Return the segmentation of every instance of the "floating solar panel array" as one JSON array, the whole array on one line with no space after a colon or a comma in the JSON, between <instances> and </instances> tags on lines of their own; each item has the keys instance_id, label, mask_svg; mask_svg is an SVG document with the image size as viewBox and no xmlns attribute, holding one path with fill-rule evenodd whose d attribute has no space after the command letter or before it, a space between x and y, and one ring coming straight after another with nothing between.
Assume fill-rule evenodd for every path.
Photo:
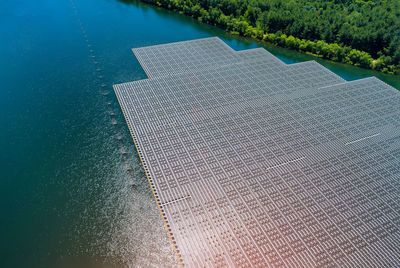
<instances>
[{"instance_id":1,"label":"floating solar panel array","mask_svg":"<svg viewBox=\"0 0 400 268\"><path fill-rule=\"evenodd\" d=\"M333 267L400 267L400 92L375 78L370 78L347 82L314 61L287 65L262 48L238 52L231 49L217 37L197 40L133 49L150 79L115 85L114 88L130 129L161 212L181 262L188 266L239 266L268 267L272 266Z\"/></svg>"}]
</instances>

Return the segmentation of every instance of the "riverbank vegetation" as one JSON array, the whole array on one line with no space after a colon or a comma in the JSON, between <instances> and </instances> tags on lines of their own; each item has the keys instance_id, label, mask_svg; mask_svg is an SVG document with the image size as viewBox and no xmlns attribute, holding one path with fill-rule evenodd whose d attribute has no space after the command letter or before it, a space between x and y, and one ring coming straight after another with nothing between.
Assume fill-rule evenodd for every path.
<instances>
[{"instance_id":1,"label":"riverbank vegetation","mask_svg":"<svg viewBox=\"0 0 400 268\"><path fill-rule=\"evenodd\" d=\"M231 33L266 41L282 47L293 49L331 60L380 71L385 73L400 74L400 1L396 0L290 0L140 0L148 3L192 16L202 22L218 26Z\"/></svg>"}]
</instances>

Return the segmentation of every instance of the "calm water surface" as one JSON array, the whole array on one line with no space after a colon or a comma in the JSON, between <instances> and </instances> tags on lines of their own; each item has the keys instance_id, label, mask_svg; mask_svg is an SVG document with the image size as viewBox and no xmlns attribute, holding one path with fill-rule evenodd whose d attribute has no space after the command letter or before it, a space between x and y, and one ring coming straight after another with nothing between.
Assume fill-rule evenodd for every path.
<instances>
[{"instance_id":1,"label":"calm water surface","mask_svg":"<svg viewBox=\"0 0 400 268\"><path fill-rule=\"evenodd\" d=\"M236 50L264 46L287 63L315 59L310 56L228 35L220 29L199 23L190 18L143 4L111 0L57 0L22 1L16 0L3 0L0 4L0 143L1 253L1 267L118 267L150 265L155 266L174 266L176 262L174 255L146 179L140 167L138 158L112 88L111 84L147 78L130 49L136 47L213 36L219 36ZM373 75L400 89L399 77L385 75L344 65L317 60L346 79L351 80ZM132 176L126 172L130 168ZM133 182L137 188L132 189ZM127 159L122 155L126 152Z\"/></svg>"}]
</instances>

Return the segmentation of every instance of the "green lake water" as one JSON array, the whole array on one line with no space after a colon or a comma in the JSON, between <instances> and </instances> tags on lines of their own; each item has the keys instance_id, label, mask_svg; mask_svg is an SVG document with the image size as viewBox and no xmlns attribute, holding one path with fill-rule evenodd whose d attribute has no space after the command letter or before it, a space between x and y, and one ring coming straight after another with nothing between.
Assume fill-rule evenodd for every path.
<instances>
[{"instance_id":1,"label":"green lake water","mask_svg":"<svg viewBox=\"0 0 400 268\"><path fill-rule=\"evenodd\" d=\"M0 4L0 140L1 256L1 267L117 267L150 265L155 266L171 266L177 263L147 181L141 168L127 127L111 86L112 84L147 78L131 51L135 47L214 36L218 36L235 49L239 50L263 46L287 63L316 59L310 56L229 35L218 28L202 24L191 18L144 4L112 0L59 0L19 1L3 0ZM317 59L321 63L347 80L352 80L374 75L400 90L400 78Z\"/></svg>"}]
</instances>

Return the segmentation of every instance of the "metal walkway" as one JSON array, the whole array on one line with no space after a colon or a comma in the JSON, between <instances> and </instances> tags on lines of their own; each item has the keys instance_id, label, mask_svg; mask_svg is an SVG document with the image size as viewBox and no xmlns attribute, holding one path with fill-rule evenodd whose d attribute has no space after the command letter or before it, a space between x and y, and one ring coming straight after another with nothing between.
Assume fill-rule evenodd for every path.
<instances>
[{"instance_id":1,"label":"metal walkway","mask_svg":"<svg viewBox=\"0 0 400 268\"><path fill-rule=\"evenodd\" d=\"M308 62L286 65L262 48L236 52L216 37L191 41L133 49L150 79L115 85L114 89L119 100L174 246L183 265L194 266L246 266L261 267L284 266L320 266L366 267L398 266L400 257L400 92L375 78L370 78L347 82L315 62Z\"/></svg>"}]
</instances>

